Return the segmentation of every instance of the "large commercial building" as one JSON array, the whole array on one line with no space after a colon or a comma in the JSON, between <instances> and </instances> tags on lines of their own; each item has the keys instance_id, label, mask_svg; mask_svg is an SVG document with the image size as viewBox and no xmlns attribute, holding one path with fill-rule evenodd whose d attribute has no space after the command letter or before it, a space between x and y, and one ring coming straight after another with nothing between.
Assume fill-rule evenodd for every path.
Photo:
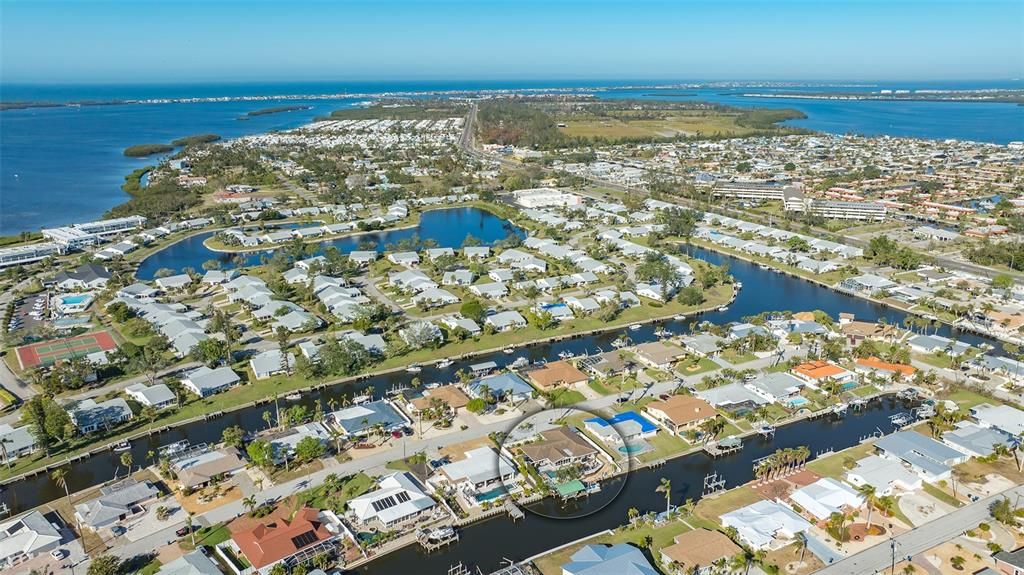
<instances>
[{"instance_id":1,"label":"large commercial building","mask_svg":"<svg viewBox=\"0 0 1024 575\"><path fill-rule=\"evenodd\" d=\"M0 249L0 267L26 264L41 260L52 255L58 255L61 250L61 246L53 242L46 242L44 243L34 244Z\"/></svg>"},{"instance_id":2,"label":"large commercial building","mask_svg":"<svg viewBox=\"0 0 1024 575\"><path fill-rule=\"evenodd\" d=\"M145 217L139 216L129 216L125 217L90 222L55 228L47 228L42 230L42 235L60 245L64 249L77 249L106 240L113 236L133 230L142 228L147 221Z\"/></svg>"},{"instance_id":3,"label":"large commercial building","mask_svg":"<svg viewBox=\"0 0 1024 575\"><path fill-rule=\"evenodd\" d=\"M515 198L516 203L526 208L558 207L569 206L577 206L582 204L582 199L579 195L565 192L550 188L535 188L515 191L512 193Z\"/></svg>"}]
</instances>

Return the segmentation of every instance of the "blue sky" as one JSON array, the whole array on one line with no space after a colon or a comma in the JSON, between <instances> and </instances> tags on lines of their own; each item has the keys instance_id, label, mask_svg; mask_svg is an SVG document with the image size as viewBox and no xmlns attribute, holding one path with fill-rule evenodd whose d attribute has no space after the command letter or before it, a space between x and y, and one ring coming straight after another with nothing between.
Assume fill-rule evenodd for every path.
<instances>
[{"instance_id":1,"label":"blue sky","mask_svg":"<svg viewBox=\"0 0 1024 575\"><path fill-rule=\"evenodd\" d=\"M713 79L880 80L999 79L1024 77L1024 2L987 0L959 1L809 0L792 2L752 1L678 2L550 0L546 2L452 1L301 2L265 1L95 1L0 0L0 78L4 82L122 82L445 79Z\"/></svg>"}]
</instances>

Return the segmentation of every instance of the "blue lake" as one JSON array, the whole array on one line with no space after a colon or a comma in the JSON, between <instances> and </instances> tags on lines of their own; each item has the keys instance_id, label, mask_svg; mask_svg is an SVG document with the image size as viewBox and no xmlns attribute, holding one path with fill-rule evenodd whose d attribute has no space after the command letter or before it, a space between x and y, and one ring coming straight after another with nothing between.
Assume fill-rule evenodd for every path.
<instances>
[{"instance_id":1,"label":"blue lake","mask_svg":"<svg viewBox=\"0 0 1024 575\"><path fill-rule=\"evenodd\" d=\"M413 227L354 235L318 243L317 255L330 246L336 247L342 254L362 249L374 249L384 251L388 245L415 238L435 240L437 247L460 248L469 234L485 245L492 245L512 234L525 238L525 232L507 221L479 208L465 207L431 210L422 213L418 224ZM203 263L212 259L220 260L223 269L234 267L233 254L212 251L202 243L216 232L208 232L192 236L167 247L143 260L137 272L139 278L145 280L152 279L157 271L165 268L179 272L189 267L201 272ZM262 259L272 254L272 249L243 253L244 266L258 265ZM368 242L373 242L373 248L364 245Z\"/></svg>"}]
</instances>

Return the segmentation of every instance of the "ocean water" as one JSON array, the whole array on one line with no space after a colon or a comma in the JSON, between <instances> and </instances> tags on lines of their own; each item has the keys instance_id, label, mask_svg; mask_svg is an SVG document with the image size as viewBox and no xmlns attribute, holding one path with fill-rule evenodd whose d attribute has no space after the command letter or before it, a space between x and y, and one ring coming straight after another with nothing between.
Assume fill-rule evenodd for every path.
<instances>
[{"instance_id":1,"label":"ocean water","mask_svg":"<svg viewBox=\"0 0 1024 575\"><path fill-rule=\"evenodd\" d=\"M794 107L809 116L792 124L831 133L886 134L938 139L954 138L1001 143L1024 139L1024 107L1008 104L980 103L884 102L749 98L741 96L742 92L794 91L798 88L712 88L696 90L681 88L675 91L696 92L690 97L666 96L648 88L629 89L624 87L676 83L670 80L618 81L520 81L486 82L266 83L149 85L30 86L0 85L0 98L4 101L104 101L134 99L339 94L335 100L278 100L135 104L27 109L0 112L0 235L94 219L127 198L119 188L126 173L153 162L156 158L125 158L122 149L135 144L168 142L173 139L199 133L216 133L226 138L294 127L333 110L351 106L362 100L357 94L391 92L607 87L597 95L603 98L699 99L749 107ZM804 88L815 91L869 91L884 88L1020 88L1021 82L965 83L874 84ZM282 104L309 105L311 109L237 120L246 112Z\"/></svg>"}]
</instances>

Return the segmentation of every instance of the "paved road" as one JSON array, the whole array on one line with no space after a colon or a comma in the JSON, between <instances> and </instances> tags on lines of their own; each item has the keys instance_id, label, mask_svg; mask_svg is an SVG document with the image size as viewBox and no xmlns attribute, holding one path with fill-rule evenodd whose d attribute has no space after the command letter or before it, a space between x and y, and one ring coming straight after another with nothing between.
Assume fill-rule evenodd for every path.
<instances>
[{"instance_id":1,"label":"paved road","mask_svg":"<svg viewBox=\"0 0 1024 575\"><path fill-rule=\"evenodd\" d=\"M260 502L287 498L296 493L322 484L325 477L330 474L336 474L342 477L382 467L387 463L421 451L433 453L444 447L482 437L494 432L507 432L518 422L517 418L491 423L449 433L429 439L405 439L398 441L392 440L392 447L369 456L340 463L329 464L323 469L300 478L266 488L256 495ZM170 528L136 542L124 544L112 550L115 554L127 559L163 544L169 539L173 530ZM197 522L206 526L233 519L246 511L241 500L227 503L198 517ZM571 407L589 411L597 411L610 408L620 395L614 394L578 403ZM672 380L655 384L646 389L638 389L629 394L632 401L643 397L670 392L678 383ZM774 357L760 359L737 366L744 369L760 369L768 367L775 361ZM687 384L692 385L713 374L718 370L684 378ZM562 409L551 409L546 417L549 423L565 416ZM528 402L533 408L528 414L536 413L539 409L534 402ZM795 354L795 347L787 351Z\"/></svg>"},{"instance_id":2,"label":"paved road","mask_svg":"<svg viewBox=\"0 0 1024 575\"><path fill-rule=\"evenodd\" d=\"M480 160L495 161L506 167L514 169L523 168L523 164L504 158L486 153L475 147L475 141L472 132L476 119L477 107L474 102L470 108L462 137L458 143L465 153ZM706 211L710 211L747 221L770 225L778 222L770 217L720 206L715 206L675 196L671 201L677 204ZM1001 272L976 264L939 255L929 254L938 265L947 269L962 271L985 277L989 277ZM584 175L584 179L598 186L632 194L648 194L648 190L640 186L626 186L619 183ZM812 234L821 237L835 237L840 241L852 246L866 248L869 242L857 236L831 232L820 228L812 228ZM669 176L678 177L678 174L654 171ZM907 225L915 225L914 221L909 221ZM554 172L559 170L547 169Z\"/></svg>"},{"instance_id":3,"label":"paved road","mask_svg":"<svg viewBox=\"0 0 1024 575\"><path fill-rule=\"evenodd\" d=\"M948 541L981 522L989 519L989 509L991 504L1003 496L1009 497L1012 501L1024 494L1024 486L1016 486L994 496L975 502L896 537L894 541L885 541L858 553L847 557L817 572L816 575L871 575L890 569L893 559L892 543L895 544L896 562L919 554L941 543Z\"/></svg>"}]
</instances>

